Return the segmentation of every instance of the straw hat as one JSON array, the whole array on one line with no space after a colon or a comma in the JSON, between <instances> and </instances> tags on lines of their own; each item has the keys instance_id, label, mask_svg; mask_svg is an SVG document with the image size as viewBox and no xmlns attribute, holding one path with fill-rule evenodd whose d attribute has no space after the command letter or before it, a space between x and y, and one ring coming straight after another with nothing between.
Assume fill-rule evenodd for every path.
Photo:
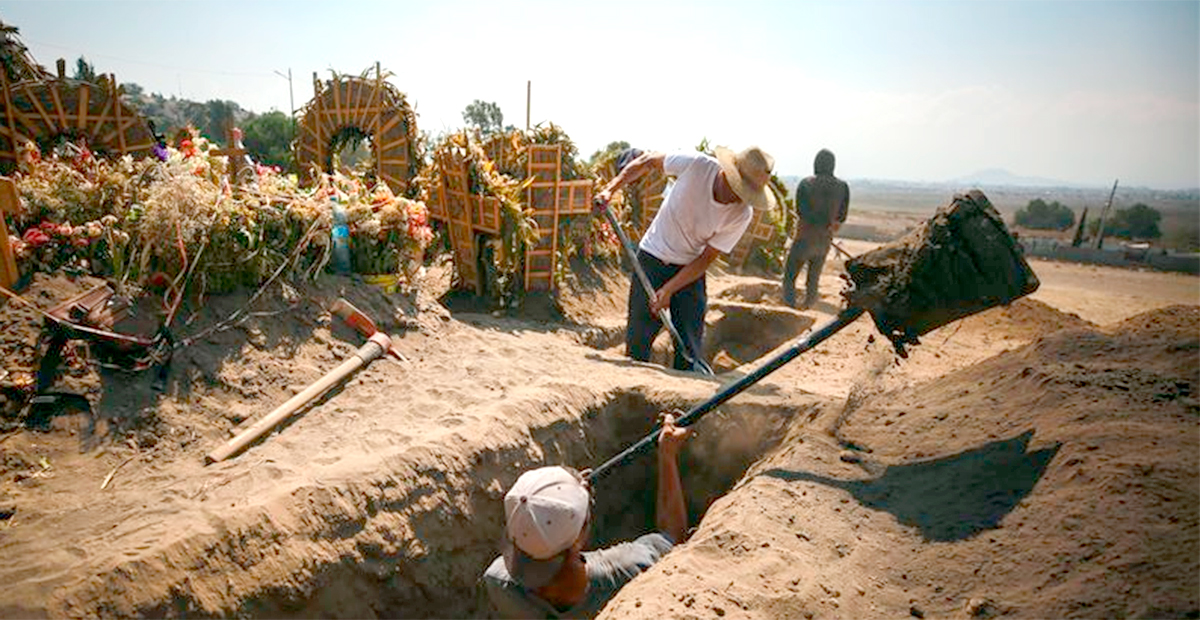
<instances>
[{"instance_id":1,"label":"straw hat","mask_svg":"<svg viewBox=\"0 0 1200 620\"><path fill-rule=\"evenodd\" d=\"M774 208L776 203L773 193L768 187L774 162L774 158L755 145L735 154L726 147L717 146L715 150L716 157L725 173L731 187L741 200L757 210L769 210Z\"/></svg>"}]
</instances>

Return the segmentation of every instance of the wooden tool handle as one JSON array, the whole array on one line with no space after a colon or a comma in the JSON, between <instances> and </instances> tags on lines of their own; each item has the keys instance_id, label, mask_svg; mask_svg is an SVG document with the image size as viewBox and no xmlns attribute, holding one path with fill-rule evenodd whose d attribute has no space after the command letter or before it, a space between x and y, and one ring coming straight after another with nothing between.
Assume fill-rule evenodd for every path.
<instances>
[{"instance_id":1,"label":"wooden tool handle","mask_svg":"<svg viewBox=\"0 0 1200 620\"><path fill-rule=\"evenodd\" d=\"M209 464L221 461L238 453L250 444L288 418L309 402L317 398L351 374L380 356L391 347L390 337L381 332L377 332L353 356L274 410L258 420L224 444L206 455L204 463Z\"/></svg>"}]
</instances>

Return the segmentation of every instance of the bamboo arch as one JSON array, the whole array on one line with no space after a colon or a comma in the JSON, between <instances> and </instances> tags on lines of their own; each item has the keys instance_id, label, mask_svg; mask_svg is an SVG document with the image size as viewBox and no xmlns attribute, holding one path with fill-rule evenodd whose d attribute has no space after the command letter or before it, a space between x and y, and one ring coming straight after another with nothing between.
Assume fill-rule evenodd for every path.
<instances>
[{"instance_id":1,"label":"bamboo arch","mask_svg":"<svg viewBox=\"0 0 1200 620\"><path fill-rule=\"evenodd\" d=\"M2 98L0 106L0 171L7 173L16 168L18 147L24 140L32 140L44 147L59 136L85 139L92 150L115 155L148 155L153 145L153 137L146 121L138 111L121 100L121 91L113 75L106 76L98 83L69 79L60 75L57 79L41 80L26 80L10 83L5 72L0 71Z\"/></svg>"},{"instance_id":2,"label":"bamboo arch","mask_svg":"<svg viewBox=\"0 0 1200 620\"><path fill-rule=\"evenodd\" d=\"M378 179L385 182L396 195L417 198L419 192L414 181L420 170L420 155L415 116L404 95L385 80L377 62L372 76L337 76L323 83L314 75L314 97L305 107L299 122L295 146L297 162L307 182L313 182L316 171L331 172L333 139L346 129L354 129L371 138L375 160L375 172Z\"/></svg>"}]
</instances>

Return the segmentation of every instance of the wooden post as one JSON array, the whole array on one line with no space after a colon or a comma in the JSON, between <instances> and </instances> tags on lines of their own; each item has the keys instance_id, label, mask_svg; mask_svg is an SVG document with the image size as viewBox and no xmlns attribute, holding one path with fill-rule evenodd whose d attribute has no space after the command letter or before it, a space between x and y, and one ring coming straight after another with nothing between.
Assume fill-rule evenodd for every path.
<instances>
[{"instance_id":1,"label":"wooden post","mask_svg":"<svg viewBox=\"0 0 1200 620\"><path fill-rule=\"evenodd\" d=\"M8 213L18 213L20 206L16 186L13 180L7 177L0 177L0 285L7 289L11 289L19 278L19 273L12 250L9 244L9 235L6 223L3 216Z\"/></svg>"},{"instance_id":2,"label":"wooden post","mask_svg":"<svg viewBox=\"0 0 1200 620\"><path fill-rule=\"evenodd\" d=\"M380 64L377 60L375 64L376 74L376 79L371 97L368 102L368 110L364 124L371 125L371 135L375 153L376 177L377 181L383 179L383 151L382 138L380 134L381 122L381 114L375 109L379 105L382 88L382 76Z\"/></svg>"},{"instance_id":3,"label":"wooden post","mask_svg":"<svg viewBox=\"0 0 1200 620\"><path fill-rule=\"evenodd\" d=\"M61 58L57 60L57 72L59 80L64 80L66 77L66 70L65 59Z\"/></svg>"},{"instance_id":4,"label":"wooden post","mask_svg":"<svg viewBox=\"0 0 1200 620\"><path fill-rule=\"evenodd\" d=\"M109 81L110 95L113 105L116 121L116 126L118 134L118 144L120 153L123 155L128 152L125 136L125 130L121 113L121 105L117 83L115 78L115 74L109 74Z\"/></svg>"},{"instance_id":5,"label":"wooden post","mask_svg":"<svg viewBox=\"0 0 1200 620\"><path fill-rule=\"evenodd\" d=\"M1101 214L1096 238L1093 245L1094 249L1102 249L1104 233L1104 229L1109 211L1111 207L1119 179L1116 179L1114 183L1109 199Z\"/></svg>"},{"instance_id":6,"label":"wooden post","mask_svg":"<svg viewBox=\"0 0 1200 620\"><path fill-rule=\"evenodd\" d=\"M16 121L13 109L10 83L8 79L6 71L0 69L0 90L2 90L6 124L11 151L11 155L14 163L14 168L19 168L18 154L19 150L18 143L18 134L16 125ZM0 153L6 155L9 153Z\"/></svg>"},{"instance_id":7,"label":"wooden post","mask_svg":"<svg viewBox=\"0 0 1200 620\"><path fill-rule=\"evenodd\" d=\"M530 121L531 99L531 80L527 80L527 98L526 131L530 130Z\"/></svg>"}]
</instances>

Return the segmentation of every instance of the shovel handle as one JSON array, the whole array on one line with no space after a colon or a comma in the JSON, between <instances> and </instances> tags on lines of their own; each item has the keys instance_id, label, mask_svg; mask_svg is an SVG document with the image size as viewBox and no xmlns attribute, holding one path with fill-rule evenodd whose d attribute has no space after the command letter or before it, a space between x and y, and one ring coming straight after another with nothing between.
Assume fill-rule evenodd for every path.
<instances>
[{"instance_id":1,"label":"shovel handle","mask_svg":"<svg viewBox=\"0 0 1200 620\"><path fill-rule=\"evenodd\" d=\"M864 312L861 308L852 307L844 310L832 320L799 340L787 349L781 352L750 373L723 387L713 396L694 407L676 420L676 425L682 427L690 426L698 421L702 416L711 411L801 354L813 348L856 320ZM650 433L637 442L592 470L588 477L589 481L594 482L617 466L626 462L638 453L656 444L662 426L656 425Z\"/></svg>"},{"instance_id":2,"label":"shovel handle","mask_svg":"<svg viewBox=\"0 0 1200 620\"><path fill-rule=\"evenodd\" d=\"M618 237L634 272L646 293L648 298L652 298L655 294L655 288L642 268L635 249L630 240L620 225L608 204L597 198L595 202L597 208L603 204L603 212L608 222ZM694 353L678 331L671 320L669 310L665 308L658 313L659 320L664 324L674 341L678 349L694 370L710 376L715 374L711 367L699 356Z\"/></svg>"}]
</instances>

